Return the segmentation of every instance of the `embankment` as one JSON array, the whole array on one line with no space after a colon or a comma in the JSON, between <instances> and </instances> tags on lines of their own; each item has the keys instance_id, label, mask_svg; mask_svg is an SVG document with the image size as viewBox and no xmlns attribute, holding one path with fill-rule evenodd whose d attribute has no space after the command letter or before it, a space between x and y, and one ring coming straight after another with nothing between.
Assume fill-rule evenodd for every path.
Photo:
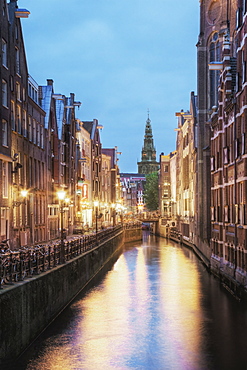
<instances>
[{"instance_id":1,"label":"embankment","mask_svg":"<svg viewBox=\"0 0 247 370\"><path fill-rule=\"evenodd\" d=\"M127 242L141 239L141 229L121 229L118 234L91 250L63 264L29 279L5 287L0 292L0 318L1 322L0 339L0 367L1 369L19 356L28 346L59 314L88 284L105 266L115 259L121 252L124 242Z\"/></svg>"}]
</instances>

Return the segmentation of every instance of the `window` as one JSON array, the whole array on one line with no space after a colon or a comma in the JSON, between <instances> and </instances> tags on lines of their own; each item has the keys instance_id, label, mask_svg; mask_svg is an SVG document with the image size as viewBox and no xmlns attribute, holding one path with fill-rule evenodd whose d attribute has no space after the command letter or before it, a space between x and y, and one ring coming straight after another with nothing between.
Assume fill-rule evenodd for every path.
<instances>
[{"instance_id":1,"label":"window","mask_svg":"<svg viewBox=\"0 0 247 370\"><path fill-rule=\"evenodd\" d=\"M18 48L16 48L15 51L16 67L16 73L19 74L20 74L20 53Z\"/></svg>"},{"instance_id":2,"label":"window","mask_svg":"<svg viewBox=\"0 0 247 370\"><path fill-rule=\"evenodd\" d=\"M7 147L8 145L8 130L7 132L8 128L7 121L3 119L2 122L2 145Z\"/></svg>"},{"instance_id":3,"label":"window","mask_svg":"<svg viewBox=\"0 0 247 370\"><path fill-rule=\"evenodd\" d=\"M209 108L211 108L218 105L218 87L219 81L220 71L216 70L210 70L209 73L209 81L210 93ZM218 33L214 33L210 41L209 48L209 63L214 62L220 61L220 47L218 37Z\"/></svg>"},{"instance_id":4,"label":"window","mask_svg":"<svg viewBox=\"0 0 247 370\"><path fill-rule=\"evenodd\" d=\"M13 131L16 131L15 118L15 105L14 101L11 101L11 127Z\"/></svg>"},{"instance_id":5,"label":"window","mask_svg":"<svg viewBox=\"0 0 247 370\"><path fill-rule=\"evenodd\" d=\"M37 145L40 146L40 126L39 122L37 122L37 126L36 133L37 137L36 142L37 140Z\"/></svg>"},{"instance_id":6,"label":"window","mask_svg":"<svg viewBox=\"0 0 247 370\"><path fill-rule=\"evenodd\" d=\"M33 125L32 140L35 145L36 143L36 122L33 118Z\"/></svg>"},{"instance_id":7,"label":"window","mask_svg":"<svg viewBox=\"0 0 247 370\"><path fill-rule=\"evenodd\" d=\"M6 67L7 67L7 44L5 40L3 38L2 41L2 65Z\"/></svg>"},{"instance_id":8,"label":"window","mask_svg":"<svg viewBox=\"0 0 247 370\"><path fill-rule=\"evenodd\" d=\"M29 129L28 127L29 135L29 141L32 141L32 119L30 115L28 118L28 123Z\"/></svg>"},{"instance_id":9,"label":"window","mask_svg":"<svg viewBox=\"0 0 247 370\"><path fill-rule=\"evenodd\" d=\"M7 172L8 167L8 163L4 161L2 161L2 194L3 198L8 198L8 170Z\"/></svg>"},{"instance_id":10,"label":"window","mask_svg":"<svg viewBox=\"0 0 247 370\"><path fill-rule=\"evenodd\" d=\"M6 107L7 107L7 82L4 80L2 80L2 105Z\"/></svg>"},{"instance_id":11,"label":"window","mask_svg":"<svg viewBox=\"0 0 247 370\"><path fill-rule=\"evenodd\" d=\"M16 113L17 125L17 129L18 133L22 134L21 133L21 108L18 104L17 107Z\"/></svg>"},{"instance_id":12,"label":"window","mask_svg":"<svg viewBox=\"0 0 247 370\"><path fill-rule=\"evenodd\" d=\"M42 125L40 127L40 145L43 150L44 147L44 129Z\"/></svg>"},{"instance_id":13,"label":"window","mask_svg":"<svg viewBox=\"0 0 247 370\"><path fill-rule=\"evenodd\" d=\"M247 9L247 0L243 0L243 15L246 13Z\"/></svg>"},{"instance_id":14,"label":"window","mask_svg":"<svg viewBox=\"0 0 247 370\"><path fill-rule=\"evenodd\" d=\"M18 35L19 37L18 32L18 28L16 24L15 29L15 37L17 41L18 39Z\"/></svg>"},{"instance_id":15,"label":"window","mask_svg":"<svg viewBox=\"0 0 247 370\"><path fill-rule=\"evenodd\" d=\"M21 101L21 97L20 90L21 92L20 85L17 81L16 83L16 97L18 101Z\"/></svg>"},{"instance_id":16,"label":"window","mask_svg":"<svg viewBox=\"0 0 247 370\"><path fill-rule=\"evenodd\" d=\"M244 50L241 51L242 67L242 83L243 85L246 81L246 63L244 55Z\"/></svg>"},{"instance_id":17,"label":"window","mask_svg":"<svg viewBox=\"0 0 247 370\"><path fill-rule=\"evenodd\" d=\"M242 15L243 9L239 7L236 12L236 29L240 28L242 24Z\"/></svg>"},{"instance_id":18,"label":"window","mask_svg":"<svg viewBox=\"0 0 247 370\"><path fill-rule=\"evenodd\" d=\"M23 110L22 117L22 128L23 136L26 137L27 137L27 115L25 110Z\"/></svg>"}]
</instances>

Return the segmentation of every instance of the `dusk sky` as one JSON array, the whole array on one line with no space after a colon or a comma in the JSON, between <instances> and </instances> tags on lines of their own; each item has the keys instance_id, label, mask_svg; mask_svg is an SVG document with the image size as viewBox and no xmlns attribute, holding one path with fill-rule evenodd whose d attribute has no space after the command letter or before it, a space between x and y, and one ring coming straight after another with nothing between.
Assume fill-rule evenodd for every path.
<instances>
[{"instance_id":1,"label":"dusk sky","mask_svg":"<svg viewBox=\"0 0 247 370\"><path fill-rule=\"evenodd\" d=\"M196 92L196 47L199 31L199 0L180 0L175 2L167 0L46 0L18 0L18 6L29 10L31 14L28 19L21 19L29 72L39 85L46 85L46 79L54 79L54 91L68 96L75 92L75 99L82 102L80 109L76 108L77 118L87 121L96 118L104 127L100 134L103 147L108 148L118 147L118 151L123 153L119 158L120 172L137 172L137 161L141 160L141 155L148 109L149 109L158 161L160 152L167 154L175 149L176 134L174 130L177 126L176 112L189 109L191 91Z\"/></svg>"}]
</instances>

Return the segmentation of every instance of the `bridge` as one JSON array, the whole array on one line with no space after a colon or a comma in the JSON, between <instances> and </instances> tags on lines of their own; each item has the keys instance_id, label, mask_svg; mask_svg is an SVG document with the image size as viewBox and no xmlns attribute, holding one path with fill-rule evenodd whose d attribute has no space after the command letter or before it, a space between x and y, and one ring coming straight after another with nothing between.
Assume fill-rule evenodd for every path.
<instances>
[{"instance_id":1,"label":"bridge","mask_svg":"<svg viewBox=\"0 0 247 370\"><path fill-rule=\"evenodd\" d=\"M144 218L142 214L139 218L139 216L137 216L137 220L143 223L152 224L153 224L152 232L155 234L157 233L157 229L158 223L160 219L159 215L158 217L156 216L157 217L150 215L145 215L145 217Z\"/></svg>"},{"instance_id":2,"label":"bridge","mask_svg":"<svg viewBox=\"0 0 247 370\"><path fill-rule=\"evenodd\" d=\"M144 215L140 215L139 217L139 215L136 217L138 221L149 223L154 222L159 222L160 218L161 218L160 216Z\"/></svg>"}]
</instances>

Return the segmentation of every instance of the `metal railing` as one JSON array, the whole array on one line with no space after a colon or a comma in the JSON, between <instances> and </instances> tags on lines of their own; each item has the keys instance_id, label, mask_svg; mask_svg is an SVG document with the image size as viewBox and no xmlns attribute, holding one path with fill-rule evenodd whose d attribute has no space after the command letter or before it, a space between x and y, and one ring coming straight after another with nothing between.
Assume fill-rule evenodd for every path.
<instances>
[{"instance_id":1,"label":"metal railing","mask_svg":"<svg viewBox=\"0 0 247 370\"><path fill-rule=\"evenodd\" d=\"M0 288L2 290L4 285L14 284L15 282L22 281L26 278L32 277L40 273L51 269L61 264L61 241L59 240L49 245L36 246L31 248L27 248L17 251L12 251L4 253L0 253ZM71 240L64 240L64 249L65 261L68 261L92 249L116 235L124 228L136 228L138 224L134 223L129 224L119 225L105 229L96 233L80 236L73 237Z\"/></svg>"}]
</instances>

